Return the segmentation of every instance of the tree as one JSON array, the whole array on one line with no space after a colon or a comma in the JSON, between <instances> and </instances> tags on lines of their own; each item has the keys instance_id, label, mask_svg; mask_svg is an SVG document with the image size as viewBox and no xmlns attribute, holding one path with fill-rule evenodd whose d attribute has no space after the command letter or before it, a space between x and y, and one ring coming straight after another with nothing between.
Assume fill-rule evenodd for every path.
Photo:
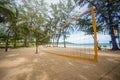
<instances>
[{"instance_id":1,"label":"tree","mask_svg":"<svg viewBox=\"0 0 120 80\"><path fill-rule=\"evenodd\" d=\"M70 34L70 31L67 30L70 28L66 27L68 28L63 29L61 33L61 34L63 37L64 44L64 48L66 48L66 41L64 40L66 40L68 36L66 36Z\"/></svg>"},{"instance_id":2,"label":"tree","mask_svg":"<svg viewBox=\"0 0 120 80\"><path fill-rule=\"evenodd\" d=\"M55 30L58 30L59 29L59 31L57 31L55 35L52 35L55 37L52 37L57 39L56 42L57 40L56 45L57 46L58 46L60 37L63 35L66 36L61 32L63 32L61 28L61 26L65 24L65 22L67 22L71 17L71 13L75 7L73 3L72 5L72 0L65 1L65 3L63 0L59 0L61 1L57 4L52 4L51 7L53 11L52 10L53 14L52 12L55 21L58 21L53 24L57 24L55 26ZM69 27L70 30L67 31L70 31L71 29L70 28L72 27ZM66 33L65 31L64 33ZM58 20L55 20L56 19Z\"/></svg>"},{"instance_id":3,"label":"tree","mask_svg":"<svg viewBox=\"0 0 120 80\"><path fill-rule=\"evenodd\" d=\"M13 28L14 25L15 27L17 15L18 14L17 10L12 4L13 1L7 0L3 0L5 1L0 1L0 22L2 22L6 24L9 24L8 30L5 32L7 32L6 45L5 50L7 53L8 49L8 45L9 35L11 31ZM11 9L12 7L12 11Z\"/></svg>"},{"instance_id":4,"label":"tree","mask_svg":"<svg viewBox=\"0 0 120 80\"><path fill-rule=\"evenodd\" d=\"M7 27L3 24L1 24L0 27L0 42L3 44L5 44L8 37L7 36L6 31Z\"/></svg>"},{"instance_id":5,"label":"tree","mask_svg":"<svg viewBox=\"0 0 120 80\"><path fill-rule=\"evenodd\" d=\"M120 11L119 8L120 10L120 5L118 4L120 4L119 0L82 0L84 1L80 0L82 1L77 0L73 0L81 6L89 3L89 6L87 7L94 6L95 7L96 17L100 24L101 22L105 28L106 27L107 27L109 31L110 37L111 35L112 45L112 50L118 50L118 47L116 42L116 38L114 32L114 30L116 26L115 25L120 23L119 21L120 17L119 18L120 14L119 15Z\"/></svg>"},{"instance_id":6,"label":"tree","mask_svg":"<svg viewBox=\"0 0 120 80\"><path fill-rule=\"evenodd\" d=\"M77 25L79 25L78 28L78 30L80 30L84 32L85 32L86 35L91 35L94 40L94 32L92 22L91 23L90 19L79 19L76 21L78 21ZM96 28L98 33L103 31L103 25L102 27L100 23L99 26L98 24ZM101 50L100 46L98 44L98 49ZM98 40L97 43L99 44Z\"/></svg>"}]
</instances>

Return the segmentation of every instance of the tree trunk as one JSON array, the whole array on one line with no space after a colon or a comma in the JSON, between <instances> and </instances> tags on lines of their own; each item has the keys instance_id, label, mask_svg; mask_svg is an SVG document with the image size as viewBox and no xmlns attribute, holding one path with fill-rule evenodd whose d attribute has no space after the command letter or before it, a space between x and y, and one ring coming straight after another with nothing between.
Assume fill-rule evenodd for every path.
<instances>
[{"instance_id":1,"label":"tree trunk","mask_svg":"<svg viewBox=\"0 0 120 80\"><path fill-rule=\"evenodd\" d=\"M8 38L6 41L5 52L9 51L8 50Z\"/></svg>"},{"instance_id":2,"label":"tree trunk","mask_svg":"<svg viewBox=\"0 0 120 80\"><path fill-rule=\"evenodd\" d=\"M64 48L66 48L65 36L64 34Z\"/></svg>"},{"instance_id":3,"label":"tree trunk","mask_svg":"<svg viewBox=\"0 0 120 80\"><path fill-rule=\"evenodd\" d=\"M58 48L59 41L61 34L62 33L60 33L57 39L57 46Z\"/></svg>"},{"instance_id":4,"label":"tree trunk","mask_svg":"<svg viewBox=\"0 0 120 80\"><path fill-rule=\"evenodd\" d=\"M119 48L120 46L120 28L118 26L118 38Z\"/></svg>"},{"instance_id":5,"label":"tree trunk","mask_svg":"<svg viewBox=\"0 0 120 80\"><path fill-rule=\"evenodd\" d=\"M118 50L119 49L117 45L115 33L114 35L114 27L116 26L113 26L113 22L111 12L112 14L112 7L111 9L110 5L111 7L110 0L107 0L107 4L108 2L107 6L108 10L107 8L108 14L108 25L110 30L110 34L112 42L112 50Z\"/></svg>"},{"instance_id":6,"label":"tree trunk","mask_svg":"<svg viewBox=\"0 0 120 80\"><path fill-rule=\"evenodd\" d=\"M8 44L9 40L8 42L9 38L9 31L6 39L5 51L6 53L8 50Z\"/></svg>"},{"instance_id":7,"label":"tree trunk","mask_svg":"<svg viewBox=\"0 0 120 80\"><path fill-rule=\"evenodd\" d=\"M110 34L112 42L112 50L118 50L119 49L116 41L116 36L115 38L113 27L109 26L111 27L110 30Z\"/></svg>"},{"instance_id":8,"label":"tree trunk","mask_svg":"<svg viewBox=\"0 0 120 80\"><path fill-rule=\"evenodd\" d=\"M14 48L16 48L16 39L17 35L15 33L14 42Z\"/></svg>"},{"instance_id":9,"label":"tree trunk","mask_svg":"<svg viewBox=\"0 0 120 80\"><path fill-rule=\"evenodd\" d=\"M57 46L58 48L59 41L61 34L61 29L57 39Z\"/></svg>"},{"instance_id":10,"label":"tree trunk","mask_svg":"<svg viewBox=\"0 0 120 80\"><path fill-rule=\"evenodd\" d=\"M101 46L100 48L99 43L97 39L97 46L98 50L101 50ZM91 35L93 39L94 41L94 35Z\"/></svg>"},{"instance_id":11,"label":"tree trunk","mask_svg":"<svg viewBox=\"0 0 120 80\"><path fill-rule=\"evenodd\" d=\"M36 54L38 54L38 40L36 38Z\"/></svg>"},{"instance_id":12,"label":"tree trunk","mask_svg":"<svg viewBox=\"0 0 120 80\"><path fill-rule=\"evenodd\" d=\"M29 46L28 39L27 35L24 40L24 46L27 47Z\"/></svg>"},{"instance_id":13,"label":"tree trunk","mask_svg":"<svg viewBox=\"0 0 120 80\"><path fill-rule=\"evenodd\" d=\"M117 25L116 23L115 28L117 31L117 36L118 44L118 48L120 48L120 31L118 23Z\"/></svg>"},{"instance_id":14,"label":"tree trunk","mask_svg":"<svg viewBox=\"0 0 120 80\"><path fill-rule=\"evenodd\" d=\"M54 48L55 41L54 43L54 39L53 37L52 44Z\"/></svg>"},{"instance_id":15,"label":"tree trunk","mask_svg":"<svg viewBox=\"0 0 120 80\"><path fill-rule=\"evenodd\" d=\"M24 41L24 46L27 47L27 38L25 36Z\"/></svg>"}]
</instances>

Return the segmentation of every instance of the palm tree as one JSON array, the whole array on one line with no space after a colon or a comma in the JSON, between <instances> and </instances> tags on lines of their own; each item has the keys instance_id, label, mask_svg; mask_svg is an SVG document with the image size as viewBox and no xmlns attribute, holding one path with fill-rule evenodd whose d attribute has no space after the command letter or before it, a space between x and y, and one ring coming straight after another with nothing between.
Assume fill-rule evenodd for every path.
<instances>
[{"instance_id":1,"label":"palm tree","mask_svg":"<svg viewBox=\"0 0 120 80\"><path fill-rule=\"evenodd\" d=\"M10 29L11 31L14 25L15 27L17 15L18 13L16 8L13 8L13 10L9 9L12 7L8 5L10 5L10 2L8 1L0 1L0 22L4 22L5 23L9 22L10 23L9 30L8 28L7 33L6 44L5 51L9 50L8 49L8 42L10 31Z\"/></svg>"},{"instance_id":2,"label":"palm tree","mask_svg":"<svg viewBox=\"0 0 120 80\"><path fill-rule=\"evenodd\" d=\"M70 18L71 18L70 14L75 7L72 3L72 0L67 0L69 1L63 2L62 0L57 4L52 4L51 6L52 10L52 14L54 18L55 22L54 24L55 24L54 28L55 26L55 31L58 30L54 36L53 34L54 37L52 38L57 38L56 46L58 46L60 37L61 37L63 32L62 33L62 29L61 26L65 24L65 20L66 21ZM58 20L55 20L56 19ZM66 27L67 27L67 26L66 25Z\"/></svg>"},{"instance_id":3,"label":"palm tree","mask_svg":"<svg viewBox=\"0 0 120 80\"><path fill-rule=\"evenodd\" d=\"M104 0L106 1L102 0L73 0L81 6L88 4L89 4L88 7L93 6L94 6L96 14L97 19L99 23L103 24L104 28L108 27L106 28L108 29L107 32L108 30L111 37L112 43L112 50L118 50L119 49L117 45L116 38L115 33L114 35L114 30L116 26L115 25L120 23L119 21L120 5L118 4L120 4L119 0Z\"/></svg>"},{"instance_id":4,"label":"palm tree","mask_svg":"<svg viewBox=\"0 0 120 80\"><path fill-rule=\"evenodd\" d=\"M77 22L78 27L77 25L78 28L77 29L86 33L86 35L91 35L94 40L94 32L92 24L90 20L91 19L78 19ZM102 27L100 23L99 25L97 25L96 29L97 27L97 31L98 33L103 31L103 25ZM100 46L98 46L98 49L101 50ZM99 45L98 41L97 42Z\"/></svg>"}]
</instances>

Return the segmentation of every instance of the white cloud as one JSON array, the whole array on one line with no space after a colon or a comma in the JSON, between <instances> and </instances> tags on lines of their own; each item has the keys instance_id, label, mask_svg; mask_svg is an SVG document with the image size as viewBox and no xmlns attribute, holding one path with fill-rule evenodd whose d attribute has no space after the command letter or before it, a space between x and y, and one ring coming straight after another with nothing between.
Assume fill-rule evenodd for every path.
<instances>
[{"instance_id":1,"label":"white cloud","mask_svg":"<svg viewBox=\"0 0 120 80\"><path fill-rule=\"evenodd\" d=\"M109 43L109 42L111 39L110 35L107 35L99 34L98 33L97 38L100 43Z\"/></svg>"},{"instance_id":2,"label":"white cloud","mask_svg":"<svg viewBox=\"0 0 120 80\"><path fill-rule=\"evenodd\" d=\"M59 2L59 0L45 0L45 2L47 2L49 4L53 3L54 4Z\"/></svg>"},{"instance_id":3,"label":"white cloud","mask_svg":"<svg viewBox=\"0 0 120 80\"><path fill-rule=\"evenodd\" d=\"M82 32L77 32L79 33L75 33L71 35L70 36L66 41L68 41L74 43L80 43L78 44L85 43L93 43L93 41L94 41L92 36L90 35L86 35ZM111 39L109 35L98 34L97 37L97 41L98 39L99 43L109 43L109 42Z\"/></svg>"}]
</instances>

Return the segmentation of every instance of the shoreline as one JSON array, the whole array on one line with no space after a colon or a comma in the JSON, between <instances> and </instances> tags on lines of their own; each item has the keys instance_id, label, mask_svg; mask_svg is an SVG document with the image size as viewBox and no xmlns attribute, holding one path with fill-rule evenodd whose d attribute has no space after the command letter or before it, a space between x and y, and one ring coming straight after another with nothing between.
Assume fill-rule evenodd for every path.
<instances>
[{"instance_id":1,"label":"shoreline","mask_svg":"<svg viewBox=\"0 0 120 80\"><path fill-rule=\"evenodd\" d=\"M66 48L81 48L90 49L94 49L94 45L92 46L93 45L88 46L90 45L81 45L83 46L79 45L66 45ZM101 46L103 47L100 48L104 50L105 49L110 49L112 48L108 46L106 47ZM42 45L40 46L53 47L58 47L56 46L52 45ZM61 48L64 48L64 45L59 45L57 46Z\"/></svg>"}]
</instances>

